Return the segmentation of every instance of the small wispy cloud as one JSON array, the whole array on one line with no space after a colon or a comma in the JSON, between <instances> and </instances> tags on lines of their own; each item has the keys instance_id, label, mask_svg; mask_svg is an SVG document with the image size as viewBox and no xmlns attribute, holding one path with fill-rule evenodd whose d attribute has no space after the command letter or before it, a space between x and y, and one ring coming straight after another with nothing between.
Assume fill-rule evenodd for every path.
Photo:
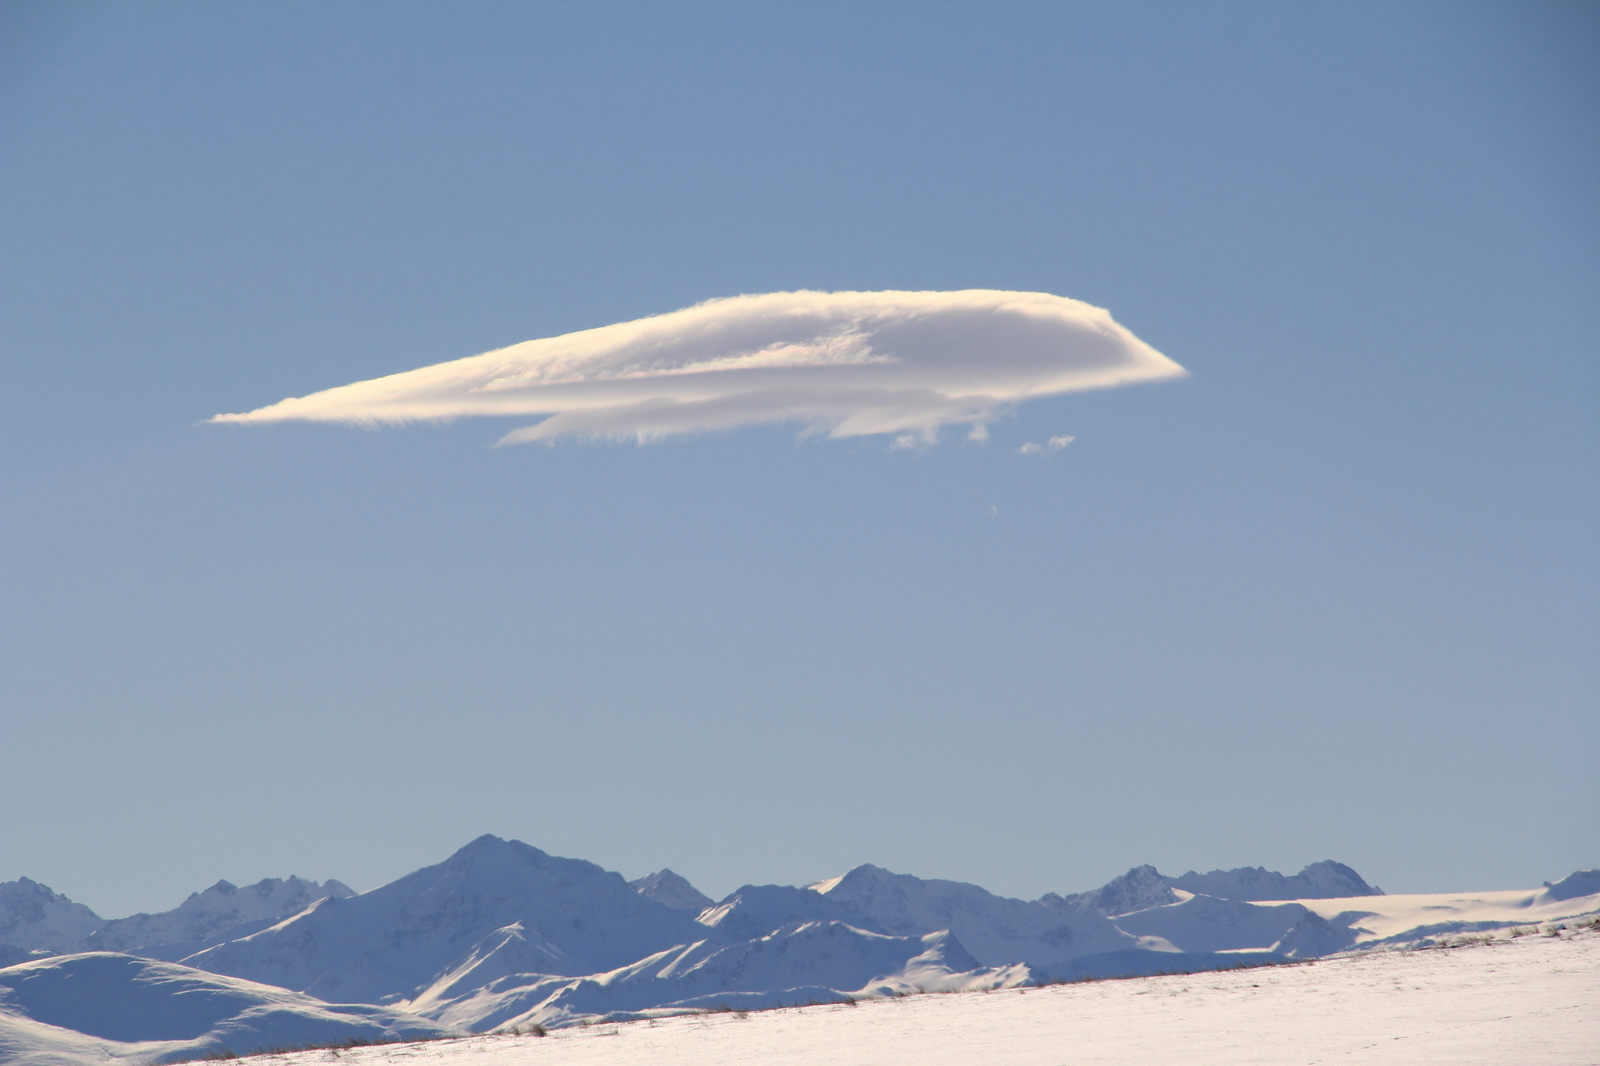
<instances>
[{"instance_id":1,"label":"small wispy cloud","mask_svg":"<svg viewBox=\"0 0 1600 1066\"><path fill-rule=\"evenodd\" d=\"M1018 450L1020 454L1029 455L1056 452L1066 447L1074 441L1075 437L1068 435L1051 436L1046 443L1042 445L1032 442L1023 444Z\"/></svg>"},{"instance_id":2,"label":"small wispy cloud","mask_svg":"<svg viewBox=\"0 0 1600 1066\"><path fill-rule=\"evenodd\" d=\"M1122 328L1104 309L1050 294L967 289L954 292L787 292L712 300L677 312L523 343L487 353L294 398L244 413L217 415L211 422L331 421L365 425L453 419L465 416L549 416L503 436L501 444L575 437L648 440L675 434L759 423L792 422L835 438L887 433L899 448L932 444L945 426L968 426L968 440L986 440L986 424L1017 403L1037 397L1183 376L1187 371ZM1054 451L1072 439L1060 436L1044 447Z\"/></svg>"}]
</instances>

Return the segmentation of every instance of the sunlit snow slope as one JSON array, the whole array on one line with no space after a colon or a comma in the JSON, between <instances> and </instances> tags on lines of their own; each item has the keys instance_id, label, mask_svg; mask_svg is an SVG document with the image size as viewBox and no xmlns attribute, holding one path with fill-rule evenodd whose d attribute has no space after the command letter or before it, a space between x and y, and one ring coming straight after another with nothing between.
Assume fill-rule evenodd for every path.
<instances>
[{"instance_id":1,"label":"sunlit snow slope","mask_svg":"<svg viewBox=\"0 0 1600 1066\"><path fill-rule=\"evenodd\" d=\"M1365 953L1314 962L1226 972L1153 977L944 996L929 995L748 1014L721 1013L559 1030L545 1036L497 1036L344 1052L342 1066L790 1066L970 1065L1213 1066L1347 1062L1373 1066L1579 1066L1600 1063L1600 934L1590 929L1553 936L1537 934L1453 948ZM262 1066L325 1066L327 1052L267 1058Z\"/></svg>"}]
</instances>

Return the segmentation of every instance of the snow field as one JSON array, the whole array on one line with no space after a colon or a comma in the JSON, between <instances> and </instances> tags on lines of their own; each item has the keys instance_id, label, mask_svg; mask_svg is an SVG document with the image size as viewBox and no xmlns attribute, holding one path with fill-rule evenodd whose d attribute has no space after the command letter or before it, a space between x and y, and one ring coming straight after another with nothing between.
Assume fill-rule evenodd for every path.
<instances>
[{"instance_id":1,"label":"snow field","mask_svg":"<svg viewBox=\"0 0 1600 1066\"><path fill-rule=\"evenodd\" d=\"M1284 966L950 995L934 994L755 1013L719 1013L567 1028L542 1036L486 1036L437 1042L263 1056L252 1061L259 1066L685 1066L742 1066L746 1064L990 1066L1210 1066L1351 1063L1403 1066L1596 1066L1600 1059L1600 928L1592 926L1560 933L1486 937L1452 948L1368 953Z\"/></svg>"}]
</instances>

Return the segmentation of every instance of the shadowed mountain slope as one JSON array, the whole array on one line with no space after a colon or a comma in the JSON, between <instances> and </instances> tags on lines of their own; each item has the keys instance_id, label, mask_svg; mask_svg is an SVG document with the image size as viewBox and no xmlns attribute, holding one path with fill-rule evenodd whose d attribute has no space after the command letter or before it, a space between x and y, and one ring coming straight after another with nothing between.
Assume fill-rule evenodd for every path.
<instances>
[{"instance_id":1,"label":"shadowed mountain slope","mask_svg":"<svg viewBox=\"0 0 1600 1066\"><path fill-rule=\"evenodd\" d=\"M83 953L38 960L0 970L0 1060L12 1065L49 1061L65 1052L94 1062L126 1056L149 1061L222 1052L242 1054L269 1048L348 1041L373 1042L449 1035L453 1030L439 1023L381 1006L331 1004L282 989L207 973L180 965L112 953Z\"/></svg>"}]
</instances>

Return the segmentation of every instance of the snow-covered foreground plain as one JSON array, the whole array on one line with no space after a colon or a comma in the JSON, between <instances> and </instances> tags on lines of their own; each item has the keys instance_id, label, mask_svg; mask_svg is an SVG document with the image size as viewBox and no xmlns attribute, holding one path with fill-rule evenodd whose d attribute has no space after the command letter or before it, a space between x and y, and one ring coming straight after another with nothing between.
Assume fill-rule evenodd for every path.
<instances>
[{"instance_id":1,"label":"snow-covered foreground plain","mask_svg":"<svg viewBox=\"0 0 1600 1066\"><path fill-rule=\"evenodd\" d=\"M560 1029L546 1036L484 1036L438 1042L264 1056L249 1061L265 1066L683 1066L770 1064L968 1066L1130 1064L1171 1066L1338 1063L1471 1066L1478 1064L1592 1066L1600 1060L1600 933L1593 925L1557 936L1499 934L1484 943L1411 951L1382 951L1273 967L946 995L933 994L755 1013L717 1013Z\"/></svg>"}]
</instances>

